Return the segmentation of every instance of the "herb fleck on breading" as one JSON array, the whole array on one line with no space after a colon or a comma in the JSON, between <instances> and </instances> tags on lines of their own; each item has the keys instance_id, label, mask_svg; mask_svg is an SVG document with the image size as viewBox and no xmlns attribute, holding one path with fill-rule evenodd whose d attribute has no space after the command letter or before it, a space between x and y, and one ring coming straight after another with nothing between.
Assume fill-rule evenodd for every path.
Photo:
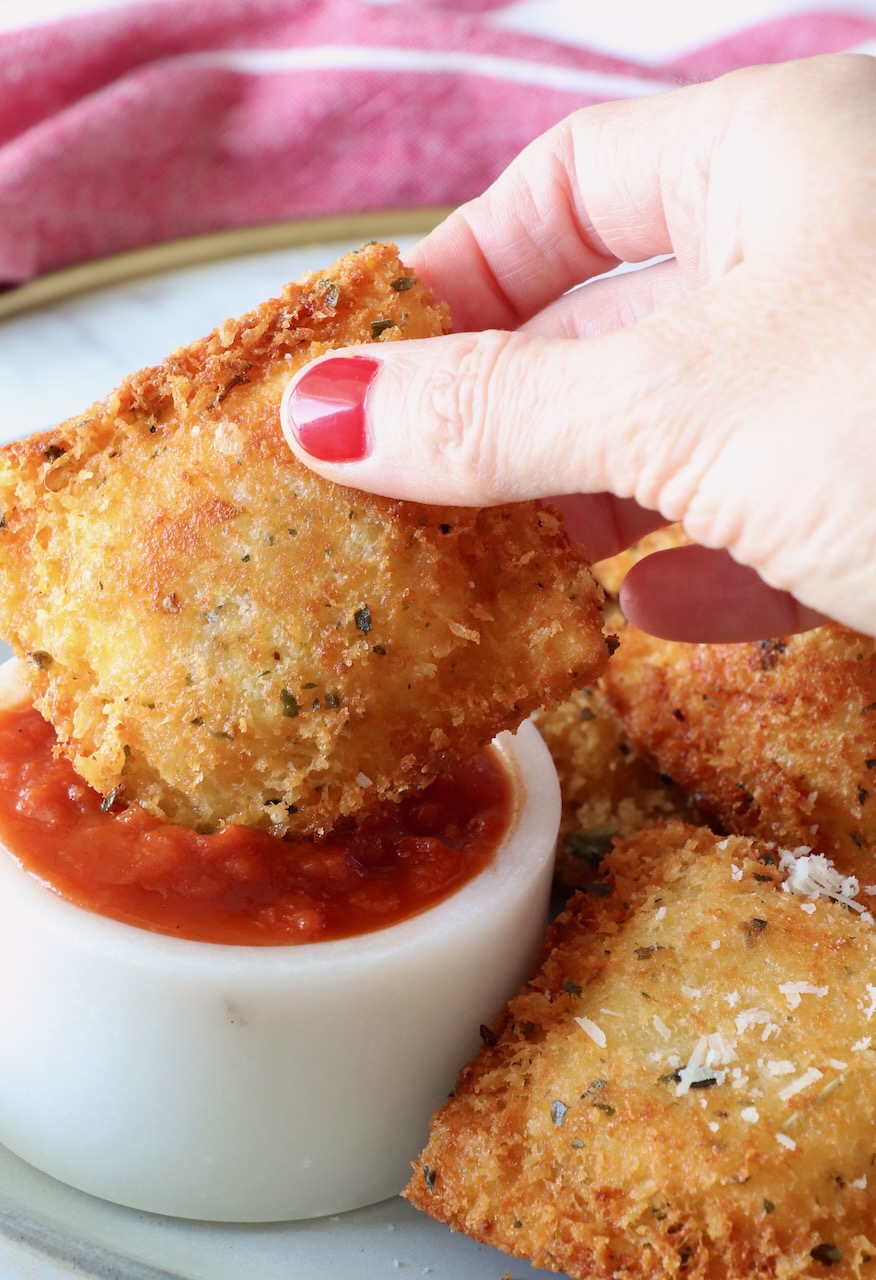
<instances>
[{"instance_id":1,"label":"herb fleck on breading","mask_svg":"<svg viewBox=\"0 0 876 1280\"><path fill-rule=\"evenodd\" d=\"M367 635L372 629L373 624L371 614L367 604L354 612L354 621L358 630Z\"/></svg>"},{"instance_id":2,"label":"herb fleck on breading","mask_svg":"<svg viewBox=\"0 0 876 1280\"><path fill-rule=\"evenodd\" d=\"M299 715L300 708L297 700L288 689L284 688L281 692L282 712L283 716L292 718Z\"/></svg>"}]
</instances>

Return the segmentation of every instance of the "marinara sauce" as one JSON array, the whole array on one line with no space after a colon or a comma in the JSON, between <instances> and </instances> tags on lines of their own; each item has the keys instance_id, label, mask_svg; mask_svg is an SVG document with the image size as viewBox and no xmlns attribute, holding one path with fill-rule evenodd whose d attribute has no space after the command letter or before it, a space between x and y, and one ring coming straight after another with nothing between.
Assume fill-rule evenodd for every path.
<instances>
[{"instance_id":1,"label":"marinara sauce","mask_svg":"<svg viewBox=\"0 0 876 1280\"><path fill-rule=\"evenodd\" d=\"M357 823L348 820L324 838L279 838L266 832L232 825L206 835L156 819L135 805L105 809L103 799L80 779L67 760L53 757L54 729L30 706L0 710L0 838L20 864L63 897L87 909L153 931L200 941L253 945L297 944L348 937L383 928L419 913L450 895L490 863L511 820L513 790L497 754L489 749L443 776L427 789L386 805Z\"/></svg>"}]
</instances>

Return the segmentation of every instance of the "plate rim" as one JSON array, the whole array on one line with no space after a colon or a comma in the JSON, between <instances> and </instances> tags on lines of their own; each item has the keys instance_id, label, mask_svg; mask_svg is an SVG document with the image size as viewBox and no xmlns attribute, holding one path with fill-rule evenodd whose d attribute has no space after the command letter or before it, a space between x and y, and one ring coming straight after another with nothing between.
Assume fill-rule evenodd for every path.
<instances>
[{"instance_id":1,"label":"plate rim","mask_svg":"<svg viewBox=\"0 0 876 1280\"><path fill-rule=\"evenodd\" d=\"M329 242L427 234L452 211L452 206L431 206L417 209L379 210L304 219L260 223L165 241L62 268L21 284L0 295L0 321L96 290L155 274L229 258Z\"/></svg>"}]
</instances>

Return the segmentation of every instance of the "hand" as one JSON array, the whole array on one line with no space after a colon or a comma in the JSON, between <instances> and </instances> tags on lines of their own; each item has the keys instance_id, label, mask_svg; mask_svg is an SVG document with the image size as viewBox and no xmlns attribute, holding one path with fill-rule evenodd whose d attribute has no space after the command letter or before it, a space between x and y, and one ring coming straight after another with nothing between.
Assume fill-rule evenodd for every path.
<instances>
[{"instance_id":1,"label":"hand","mask_svg":"<svg viewBox=\"0 0 876 1280\"><path fill-rule=\"evenodd\" d=\"M364 401L366 456L325 463L312 454L319 436L319 386L332 385L336 357L328 356L299 375L284 401L285 430L297 455L322 474L345 484L423 502L482 505L562 494L570 530L597 560L653 528L678 519L699 546L658 553L641 561L626 579L622 603L630 619L656 634L691 640L737 640L793 632L830 617L876 635L876 87L876 61L866 56L834 56L743 71L650 99L596 106L575 114L528 147L486 194L455 212L409 256L411 264L451 306L457 331L445 338L356 348L346 353L377 362L358 380ZM660 255L673 257L637 271L594 280L620 262L642 262Z\"/></svg>"}]
</instances>

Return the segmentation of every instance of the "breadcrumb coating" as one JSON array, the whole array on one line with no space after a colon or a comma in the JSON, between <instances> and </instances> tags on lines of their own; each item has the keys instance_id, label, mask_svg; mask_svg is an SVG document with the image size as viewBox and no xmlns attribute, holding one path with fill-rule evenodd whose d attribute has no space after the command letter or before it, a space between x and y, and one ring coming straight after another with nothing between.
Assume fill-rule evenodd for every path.
<instances>
[{"instance_id":1,"label":"breadcrumb coating","mask_svg":"<svg viewBox=\"0 0 876 1280\"><path fill-rule=\"evenodd\" d=\"M558 707L537 712L534 719L552 755L560 782L563 806L555 869L558 883L567 887L578 887L599 878L601 860L611 849L616 837L628 837L649 824L676 818L698 823L703 818L690 796L653 762L637 752L620 721L606 701L600 680L578 691ZM649 553L684 544L687 539L678 525L648 535L620 554L592 564L592 575L604 590L607 629L612 635L626 624L616 600L622 582L632 565ZM628 681L634 682L635 670L628 671Z\"/></svg>"},{"instance_id":2,"label":"breadcrumb coating","mask_svg":"<svg viewBox=\"0 0 876 1280\"><path fill-rule=\"evenodd\" d=\"M373 244L285 288L278 297L127 380L108 399L57 428L0 450L0 629L24 662L39 710L58 729L59 749L93 788L178 823L206 829L228 822L309 834L429 781L446 765L473 753L501 730L514 727L539 705L557 702L605 666L599 591L555 514L530 503L486 509L444 509L397 502L332 485L298 463L281 436L278 403L292 373L333 346L431 336L447 330L450 318L400 262L394 247Z\"/></svg>"},{"instance_id":3,"label":"breadcrumb coating","mask_svg":"<svg viewBox=\"0 0 876 1280\"><path fill-rule=\"evenodd\" d=\"M577 887L599 879L603 858L610 852L616 837L627 837L646 826L678 817L693 821L698 813L686 793L635 751L619 721L601 694L601 681L592 686L578 691L556 709L537 711L534 719L551 753L560 783L563 807L555 868L557 880L566 887Z\"/></svg>"},{"instance_id":4,"label":"breadcrumb coating","mask_svg":"<svg viewBox=\"0 0 876 1280\"><path fill-rule=\"evenodd\" d=\"M434 1119L431 1136L405 1195L422 1210L481 1241L574 1278L745 1280L757 1276L788 1280L827 1274L865 1279L876 1257L876 1093L872 1081L876 1026L876 931L871 920L835 901L789 893L774 851L761 843L675 823L647 829L618 847L608 860L607 898L580 893L552 929L543 968L486 1033L481 1054L461 1073L455 1093Z\"/></svg>"},{"instance_id":5,"label":"breadcrumb coating","mask_svg":"<svg viewBox=\"0 0 876 1280\"><path fill-rule=\"evenodd\" d=\"M810 848L830 856L842 871L859 875L866 882L876 881L876 641L832 623L791 637L730 645L681 644L655 639L630 626L619 631L620 645L600 686L636 749L693 796L697 804L728 830Z\"/></svg>"}]
</instances>

